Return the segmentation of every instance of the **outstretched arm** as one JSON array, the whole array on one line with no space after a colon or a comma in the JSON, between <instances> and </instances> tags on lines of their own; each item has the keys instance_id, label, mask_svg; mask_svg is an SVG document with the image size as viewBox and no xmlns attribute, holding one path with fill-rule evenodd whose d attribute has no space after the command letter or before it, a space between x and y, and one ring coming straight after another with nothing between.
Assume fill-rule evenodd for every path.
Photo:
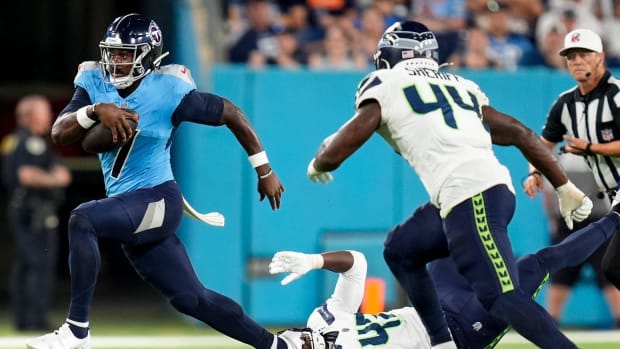
<instances>
[{"instance_id":1,"label":"outstretched arm","mask_svg":"<svg viewBox=\"0 0 620 349\"><path fill-rule=\"evenodd\" d=\"M315 156L311 161L308 167L308 175L312 181L316 182L317 179L324 183L330 182L331 178L328 172L337 169L343 162L366 142L380 125L381 117L381 109L378 103L374 101L370 101L359 107L355 115L334 134L325 139L321 145Z\"/></svg>"},{"instance_id":2,"label":"outstretched arm","mask_svg":"<svg viewBox=\"0 0 620 349\"><path fill-rule=\"evenodd\" d=\"M269 161L258 136L253 127L241 109L230 101L220 96L214 94L192 90L183 99L172 114L171 121L175 126L183 122L190 122L214 126L226 125L249 156L250 161L258 176L258 190L261 202L267 196L274 211L280 207L281 194L285 190L278 177L270 166Z\"/></svg>"},{"instance_id":3,"label":"outstretched arm","mask_svg":"<svg viewBox=\"0 0 620 349\"><path fill-rule=\"evenodd\" d=\"M592 207L592 201L568 179L564 171L550 151L549 146L542 141L533 131L514 118L498 111L489 106L482 106L484 120L490 128L493 143L500 145L514 145L519 149L530 163L548 179L556 190L559 201L560 211L568 227L572 229L573 221L582 221L590 214Z\"/></svg>"},{"instance_id":4,"label":"outstretched arm","mask_svg":"<svg viewBox=\"0 0 620 349\"><path fill-rule=\"evenodd\" d=\"M280 283L286 285L304 275L310 270L319 269L329 270L340 274L333 293L328 302L344 311L353 312L357 311L361 303L363 296L367 270L367 262L363 254L357 251L333 251L320 254L308 254L290 251L283 251L275 253L269 266L270 274L289 273Z\"/></svg>"},{"instance_id":5,"label":"outstretched arm","mask_svg":"<svg viewBox=\"0 0 620 349\"><path fill-rule=\"evenodd\" d=\"M291 251L283 251L275 253L269 266L269 270L271 274L285 273L286 272L291 273L282 280L282 285L286 285L304 275L311 270L318 269L323 269L332 271L338 273L344 273L350 270L356 262L355 254L357 259L365 261L365 257L360 253L356 251L336 251L326 252L319 254L309 254Z\"/></svg>"},{"instance_id":6,"label":"outstretched arm","mask_svg":"<svg viewBox=\"0 0 620 349\"><path fill-rule=\"evenodd\" d=\"M484 121L490 126L492 140L494 144L501 145L511 145L515 146L520 150L527 160L547 178L555 188L567 183L568 179L564 171L550 151L549 147L543 143L539 137L530 129L516 119L489 106L482 106Z\"/></svg>"}]
</instances>

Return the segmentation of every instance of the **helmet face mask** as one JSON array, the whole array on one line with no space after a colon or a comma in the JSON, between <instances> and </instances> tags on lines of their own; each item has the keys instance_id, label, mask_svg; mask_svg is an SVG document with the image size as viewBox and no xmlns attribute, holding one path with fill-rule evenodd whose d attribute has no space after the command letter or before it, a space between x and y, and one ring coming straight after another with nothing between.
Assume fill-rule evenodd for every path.
<instances>
[{"instance_id":1,"label":"helmet face mask","mask_svg":"<svg viewBox=\"0 0 620 349\"><path fill-rule=\"evenodd\" d=\"M291 328L279 332L277 336L287 343L288 348L295 349L330 349L323 337L318 331L314 331L309 328Z\"/></svg>"},{"instance_id":2,"label":"helmet face mask","mask_svg":"<svg viewBox=\"0 0 620 349\"><path fill-rule=\"evenodd\" d=\"M108 27L102 40L99 44L101 55L100 65L107 81L118 89L123 89L128 87L151 72L158 67L162 60L168 53L162 53L162 34L160 29L154 21L144 16L137 14L129 14L115 19Z\"/></svg>"},{"instance_id":3,"label":"helmet face mask","mask_svg":"<svg viewBox=\"0 0 620 349\"><path fill-rule=\"evenodd\" d=\"M374 56L375 65L376 69L390 69L402 61L407 60L418 60L416 66L425 67L437 70L438 52L438 43L434 33L421 23L409 21L404 22L397 22L386 30L379 41L377 51Z\"/></svg>"}]
</instances>

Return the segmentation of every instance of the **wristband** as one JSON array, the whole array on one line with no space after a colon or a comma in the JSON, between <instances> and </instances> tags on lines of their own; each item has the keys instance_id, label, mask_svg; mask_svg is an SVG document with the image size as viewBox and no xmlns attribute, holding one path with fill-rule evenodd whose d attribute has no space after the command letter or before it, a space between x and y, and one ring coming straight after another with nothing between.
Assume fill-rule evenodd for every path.
<instances>
[{"instance_id":1,"label":"wristband","mask_svg":"<svg viewBox=\"0 0 620 349\"><path fill-rule=\"evenodd\" d=\"M310 263L312 268L315 269L322 269L324 264L324 259L322 255L320 254L310 254Z\"/></svg>"},{"instance_id":2,"label":"wristband","mask_svg":"<svg viewBox=\"0 0 620 349\"><path fill-rule=\"evenodd\" d=\"M273 170L271 168L267 173L263 175L258 175L259 179L265 179L273 174Z\"/></svg>"},{"instance_id":3,"label":"wristband","mask_svg":"<svg viewBox=\"0 0 620 349\"><path fill-rule=\"evenodd\" d=\"M96 122L97 121L90 118L89 118L87 114L87 110L90 106L91 105L87 105L77 110L76 115L76 119L78 123L82 128L87 129L91 128Z\"/></svg>"},{"instance_id":4,"label":"wristband","mask_svg":"<svg viewBox=\"0 0 620 349\"><path fill-rule=\"evenodd\" d=\"M265 164L268 164L269 162L266 152L264 150L260 152L259 152L248 157L248 159L252 166L255 168Z\"/></svg>"},{"instance_id":5,"label":"wristband","mask_svg":"<svg viewBox=\"0 0 620 349\"><path fill-rule=\"evenodd\" d=\"M529 173L528 174L528 178L529 176L538 175L542 177L542 173L539 170L535 170L533 171Z\"/></svg>"},{"instance_id":6,"label":"wristband","mask_svg":"<svg viewBox=\"0 0 620 349\"><path fill-rule=\"evenodd\" d=\"M542 177L542 173L538 170L533 170L526 175L521 178L521 181L522 187L525 187L525 183L528 178L532 176L538 175Z\"/></svg>"},{"instance_id":7,"label":"wristband","mask_svg":"<svg viewBox=\"0 0 620 349\"><path fill-rule=\"evenodd\" d=\"M90 115L87 112L87 116L92 119L98 121L99 119L98 115L97 114L96 110L97 106L101 103L96 103L92 104L92 107Z\"/></svg>"},{"instance_id":8,"label":"wristband","mask_svg":"<svg viewBox=\"0 0 620 349\"><path fill-rule=\"evenodd\" d=\"M594 155L594 154L591 150L592 143L590 142L589 141L585 149L586 156L587 155Z\"/></svg>"}]
</instances>

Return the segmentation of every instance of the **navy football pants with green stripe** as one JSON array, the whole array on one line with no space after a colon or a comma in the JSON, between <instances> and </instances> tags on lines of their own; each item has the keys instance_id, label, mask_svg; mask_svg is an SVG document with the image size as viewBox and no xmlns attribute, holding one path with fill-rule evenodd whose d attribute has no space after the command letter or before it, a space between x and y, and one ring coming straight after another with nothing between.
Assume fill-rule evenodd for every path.
<instances>
[{"instance_id":1,"label":"navy football pants with green stripe","mask_svg":"<svg viewBox=\"0 0 620 349\"><path fill-rule=\"evenodd\" d=\"M473 290L468 283L457 270L454 262L449 258L443 258L430 263L428 271L432 277L440 299L441 305L446 315L453 336L460 349L475 349L492 348L510 328L507 323L492 316L477 299ZM518 261L519 279L519 286L527 296L534 298L538 293L544 283L549 279L549 275L566 268L581 264L585 261L614 234L620 225L620 214L610 213L596 221L591 223L574 232L558 244L545 247L534 253L520 257Z\"/></svg>"},{"instance_id":2,"label":"navy football pants with green stripe","mask_svg":"<svg viewBox=\"0 0 620 349\"><path fill-rule=\"evenodd\" d=\"M433 260L450 255L480 301L490 313L512 325L515 330L541 348L577 348L574 344L558 330L553 320L546 311L519 288L517 265L507 233L507 228L515 209L515 196L504 184L491 188L455 206L445 219L441 220L435 207L427 204L415 211L412 217L391 231L386 241L384 255L390 268L408 294L430 333L432 345L445 341L447 326L431 279L425 265Z\"/></svg>"}]
</instances>

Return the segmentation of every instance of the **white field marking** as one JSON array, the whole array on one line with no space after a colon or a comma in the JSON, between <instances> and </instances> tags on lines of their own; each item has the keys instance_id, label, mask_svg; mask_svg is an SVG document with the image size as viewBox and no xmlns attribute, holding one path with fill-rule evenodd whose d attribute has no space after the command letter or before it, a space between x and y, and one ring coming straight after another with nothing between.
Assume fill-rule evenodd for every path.
<instances>
[{"instance_id":1,"label":"white field marking","mask_svg":"<svg viewBox=\"0 0 620 349\"><path fill-rule=\"evenodd\" d=\"M244 344L223 335L209 335L167 336L160 336L156 335L150 336L110 336L102 335L100 336L93 336L91 344L93 348L168 348L172 347L179 348L238 348ZM4 337L0 336L0 348L9 348L13 349L20 348L25 348L25 343L29 337Z\"/></svg>"},{"instance_id":2,"label":"white field marking","mask_svg":"<svg viewBox=\"0 0 620 349\"><path fill-rule=\"evenodd\" d=\"M242 343L222 335L210 335L164 336L152 335L154 336L110 336L104 335L98 336L94 336L92 340L92 347L97 348L168 348L172 347L179 348L237 348L244 345ZM620 330L609 330L607 331L565 331L566 335L572 340L578 343L612 343L616 342L620 343ZM0 336L0 348L9 348L14 349L21 348L25 348L25 342L30 337L8 336ZM502 340L499 344L509 344L528 343L528 341L515 332L509 332Z\"/></svg>"}]
</instances>

